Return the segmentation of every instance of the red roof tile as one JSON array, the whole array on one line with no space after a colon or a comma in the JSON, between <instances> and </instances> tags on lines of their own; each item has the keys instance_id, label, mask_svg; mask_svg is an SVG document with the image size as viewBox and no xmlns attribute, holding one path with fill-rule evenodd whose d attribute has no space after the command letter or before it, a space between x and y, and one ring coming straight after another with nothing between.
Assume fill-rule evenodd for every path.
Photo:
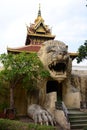
<instances>
[{"instance_id":1,"label":"red roof tile","mask_svg":"<svg viewBox=\"0 0 87 130\"><path fill-rule=\"evenodd\" d=\"M22 51L31 52L38 52L40 50L41 46L42 45L25 45L27 46L16 48L7 48L7 51L12 52L24 52Z\"/></svg>"}]
</instances>

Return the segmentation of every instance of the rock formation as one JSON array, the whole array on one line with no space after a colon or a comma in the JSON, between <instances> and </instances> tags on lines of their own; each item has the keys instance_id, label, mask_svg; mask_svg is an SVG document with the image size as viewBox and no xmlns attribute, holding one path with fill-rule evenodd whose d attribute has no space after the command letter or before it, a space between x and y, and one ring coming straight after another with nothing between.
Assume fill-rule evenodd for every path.
<instances>
[{"instance_id":1,"label":"rock formation","mask_svg":"<svg viewBox=\"0 0 87 130\"><path fill-rule=\"evenodd\" d=\"M55 40L51 40L51 41L44 42L39 52L38 51L38 55L46 70L47 69L49 71L50 75L50 77L49 77L45 80L38 81L38 82L36 85L37 90L36 95L33 94L28 97L28 114L35 122L36 123L45 124L49 125L47 124L55 125L55 123L59 123L64 130L69 130L70 128L70 126L67 119L67 111L66 107L69 108L80 108L80 102L82 97L84 101L86 97L83 96L85 92L84 88L82 85L82 81L85 80L84 77L80 77L73 72L73 74L71 74L72 68L72 60L68 52L68 48L66 44L60 41ZM57 110L55 103L60 103L61 101L63 108L59 110L58 108ZM84 78L83 79L83 80L80 79ZM81 90L81 95L80 93ZM86 81L85 82L86 84Z\"/></svg>"},{"instance_id":2,"label":"rock formation","mask_svg":"<svg viewBox=\"0 0 87 130\"><path fill-rule=\"evenodd\" d=\"M80 91L81 100L80 100L81 102L86 103L87 102L87 70L74 70L72 71L72 75L71 75L71 84L73 85L76 90ZM87 108L87 105L86 108ZM81 105L81 104L80 105ZM81 107L81 106L80 106Z\"/></svg>"}]
</instances>

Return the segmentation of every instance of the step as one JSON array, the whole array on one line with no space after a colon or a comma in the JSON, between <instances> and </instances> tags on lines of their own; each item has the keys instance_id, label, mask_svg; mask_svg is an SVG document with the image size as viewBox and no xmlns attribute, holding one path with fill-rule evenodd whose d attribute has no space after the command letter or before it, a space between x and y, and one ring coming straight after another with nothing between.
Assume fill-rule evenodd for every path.
<instances>
[{"instance_id":1,"label":"step","mask_svg":"<svg viewBox=\"0 0 87 130\"><path fill-rule=\"evenodd\" d=\"M74 124L85 124L83 123L87 124L87 120L74 120L69 122L73 125Z\"/></svg>"},{"instance_id":2,"label":"step","mask_svg":"<svg viewBox=\"0 0 87 130\"><path fill-rule=\"evenodd\" d=\"M87 124L72 124L71 127L71 129L81 129L87 127Z\"/></svg>"},{"instance_id":3,"label":"step","mask_svg":"<svg viewBox=\"0 0 87 130\"><path fill-rule=\"evenodd\" d=\"M87 114L87 110L78 108L71 108L67 110L72 111L77 111L86 112Z\"/></svg>"},{"instance_id":4,"label":"step","mask_svg":"<svg viewBox=\"0 0 87 130\"><path fill-rule=\"evenodd\" d=\"M77 121L82 120L87 120L87 117L82 117L84 116L80 117L77 116L73 117L69 117L69 118L70 121L79 120Z\"/></svg>"},{"instance_id":5,"label":"step","mask_svg":"<svg viewBox=\"0 0 87 130\"><path fill-rule=\"evenodd\" d=\"M75 110L71 110L67 112L69 112L69 114L81 114L79 113L83 114L87 114L87 112L85 112L78 110L79 111Z\"/></svg>"},{"instance_id":6,"label":"step","mask_svg":"<svg viewBox=\"0 0 87 130\"><path fill-rule=\"evenodd\" d=\"M78 119L85 118L86 120L87 116L87 113L79 112L75 113L75 112L70 113L69 111L68 117L69 115L70 119L77 118L75 119L80 118Z\"/></svg>"},{"instance_id":7,"label":"step","mask_svg":"<svg viewBox=\"0 0 87 130\"><path fill-rule=\"evenodd\" d=\"M69 109L69 113L68 114L71 127L71 130L76 130L74 129L79 130L80 130L86 127L87 127L87 111L85 112L79 110L81 109Z\"/></svg>"},{"instance_id":8,"label":"step","mask_svg":"<svg viewBox=\"0 0 87 130\"><path fill-rule=\"evenodd\" d=\"M81 118L86 119L87 119L87 115L82 116L84 115L73 115L75 116L71 115L67 115L70 117L68 118L72 120L75 119L83 119Z\"/></svg>"}]
</instances>

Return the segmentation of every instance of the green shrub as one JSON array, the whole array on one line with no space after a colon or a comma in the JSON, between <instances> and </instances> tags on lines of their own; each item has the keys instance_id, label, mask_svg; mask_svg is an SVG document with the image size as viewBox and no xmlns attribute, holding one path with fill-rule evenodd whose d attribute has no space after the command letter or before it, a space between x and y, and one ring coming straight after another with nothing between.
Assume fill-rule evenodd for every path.
<instances>
[{"instance_id":1,"label":"green shrub","mask_svg":"<svg viewBox=\"0 0 87 130\"><path fill-rule=\"evenodd\" d=\"M22 122L10 120L8 119L0 119L0 130L24 130L24 128L27 128L25 130L29 130L27 129L28 125L28 124Z\"/></svg>"},{"instance_id":2,"label":"green shrub","mask_svg":"<svg viewBox=\"0 0 87 130\"><path fill-rule=\"evenodd\" d=\"M0 104L0 112L3 112L5 108L9 107L7 106L9 105L5 102L1 103Z\"/></svg>"},{"instance_id":3,"label":"green shrub","mask_svg":"<svg viewBox=\"0 0 87 130\"><path fill-rule=\"evenodd\" d=\"M32 124L28 123L24 123L20 121L11 120L7 119L0 119L0 130L57 130L57 129L51 126L39 125Z\"/></svg>"},{"instance_id":4,"label":"green shrub","mask_svg":"<svg viewBox=\"0 0 87 130\"><path fill-rule=\"evenodd\" d=\"M28 128L29 126L29 130L55 130L55 128L51 126L41 125L29 124Z\"/></svg>"}]
</instances>

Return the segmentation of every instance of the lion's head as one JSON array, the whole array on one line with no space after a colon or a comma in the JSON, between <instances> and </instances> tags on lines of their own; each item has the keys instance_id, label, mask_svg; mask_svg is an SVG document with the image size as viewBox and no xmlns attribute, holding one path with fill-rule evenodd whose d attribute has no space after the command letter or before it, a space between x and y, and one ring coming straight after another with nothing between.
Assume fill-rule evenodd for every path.
<instances>
[{"instance_id":1,"label":"lion's head","mask_svg":"<svg viewBox=\"0 0 87 130\"><path fill-rule=\"evenodd\" d=\"M71 71L71 62L68 52L68 46L64 43L60 41L54 40L50 40L48 41L47 41L43 43L41 48L39 52L38 51L38 55L44 66L50 73L51 77L60 82L65 79L66 79L69 74Z\"/></svg>"}]
</instances>

